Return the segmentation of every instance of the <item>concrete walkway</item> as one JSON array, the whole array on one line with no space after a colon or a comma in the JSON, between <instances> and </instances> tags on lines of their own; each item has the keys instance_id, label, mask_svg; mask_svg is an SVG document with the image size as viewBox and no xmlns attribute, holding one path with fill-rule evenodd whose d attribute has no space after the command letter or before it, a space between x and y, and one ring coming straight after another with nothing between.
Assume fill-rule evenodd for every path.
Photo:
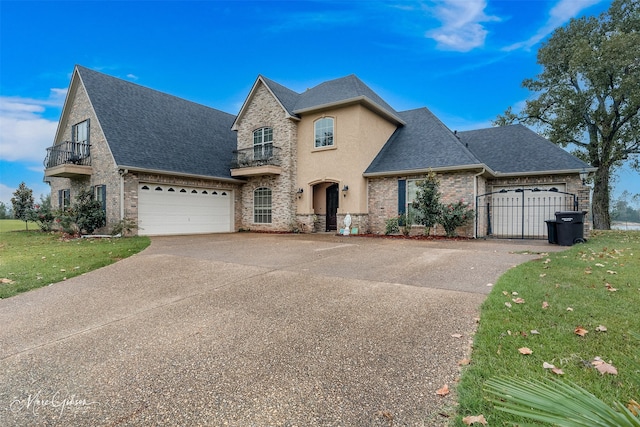
<instances>
[{"instance_id":1,"label":"concrete walkway","mask_svg":"<svg viewBox=\"0 0 640 427\"><path fill-rule=\"evenodd\" d=\"M420 241L313 235L275 235L241 233L203 236L157 237L146 251L95 272L0 301L0 425L5 426L198 426L444 426L455 396L439 397L434 392L447 383L451 388L459 374L458 361L468 355L480 304L499 275L512 266L538 257L527 253L562 249L545 241Z\"/></svg>"}]
</instances>

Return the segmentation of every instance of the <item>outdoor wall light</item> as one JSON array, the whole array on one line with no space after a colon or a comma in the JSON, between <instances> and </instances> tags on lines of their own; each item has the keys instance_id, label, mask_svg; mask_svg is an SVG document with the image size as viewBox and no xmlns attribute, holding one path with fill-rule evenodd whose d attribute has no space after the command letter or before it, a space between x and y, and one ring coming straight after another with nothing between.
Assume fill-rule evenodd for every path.
<instances>
[{"instance_id":1,"label":"outdoor wall light","mask_svg":"<svg viewBox=\"0 0 640 427\"><path fill-rule=\"evenodd\" d=\"M579 174L581 180L583 185L586 185L586 181L589 175L589 171L588 173L585 168L582 168L581 172Z\"/></svg>"},{"instance_id":2,"label":"outdoor wall light","mask_svg":"<svg viewBox=\"0 0 640 427\"><path fill-rule=\"evenodd\" d=\"M344 185L342 189L343 195L343 197L346 197L346 194L349 189L348 185Z\"/></svg>"},{"instance_id":3,"label":"outdoor wall light","mask_svg":"<svg viewBox=\"0 0 640 427\"><path fill-rule=\"evenodd\" d=\"M304 190L302 189L304 188L299 188L296 192L297 195L299 199L301 198Z\"/></svg>"}]
</instances>

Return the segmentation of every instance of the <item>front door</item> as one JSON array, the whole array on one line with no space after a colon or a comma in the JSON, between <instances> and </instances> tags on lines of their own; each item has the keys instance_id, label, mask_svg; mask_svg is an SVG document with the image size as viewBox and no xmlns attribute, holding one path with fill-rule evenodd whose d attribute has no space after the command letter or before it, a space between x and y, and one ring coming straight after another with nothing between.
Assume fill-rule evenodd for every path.
<instances>
[{"instance_id":1,"label":"front door","mask_svg":"<svg viewBox=\"0 0 640 427\"><path fill-rule=\"evenodd\" d=\"M326 223L326 231L333 231L337 230L337 213L339 201L339 188L338 184L333 184L326 189L326 210L327 214Z\"/></svg>"}]
</instances>

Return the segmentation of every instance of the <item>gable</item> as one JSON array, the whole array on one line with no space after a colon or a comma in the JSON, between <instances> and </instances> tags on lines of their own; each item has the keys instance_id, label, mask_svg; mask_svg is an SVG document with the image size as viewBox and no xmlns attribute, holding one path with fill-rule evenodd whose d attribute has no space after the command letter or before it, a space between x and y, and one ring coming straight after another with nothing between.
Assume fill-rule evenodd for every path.
<instances>
[{"instance_id":1,"label":"gable","mask_svg":"<svg viewBox=\"0 0 640 427\"><path fill-rule=\"evenodd\" d=\"M232 153L236 144L235 133L230 129L234 119L232 115L132 83L78 66L76 70L92 105L117 166L127 168L224 178L231 178L229 171Z\"/></svg>"}]
</instances>

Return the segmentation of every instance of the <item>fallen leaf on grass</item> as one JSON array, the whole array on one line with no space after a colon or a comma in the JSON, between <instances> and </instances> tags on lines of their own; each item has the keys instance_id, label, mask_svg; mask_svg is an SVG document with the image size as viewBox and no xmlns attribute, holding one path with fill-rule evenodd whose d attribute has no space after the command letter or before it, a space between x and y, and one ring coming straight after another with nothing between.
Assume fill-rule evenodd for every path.
<instances>
[{"instance_id":1,"label":"fallen leaf on grass","mask_svg":"<svg viewBox=\"0 0 640 427\"><path fill-rule=\"evenodd\" d=\"M608 291L613 292L617 291L617 288L613 288L613 286L611 284L607 283L605 285Z\"/></svg>"},{"instance_id":2,"label":"fallen leaf on grass","mask_svg":"<svg viewBox=\"0 0 640 427\"><path fill-rule=\"evenodd\" d=\"M539 275L539 277L544 278L546 275L546 273L543 273Z\"/></svg>"},{"instance_id":3,"label":"fallen leaf on grass","mask_svg":"<svg viewBox=\"0 0 640 427\"><path fill-rule=\"evenodd\" d=\"M640 415L640 404L634 400L632 399L628 402L627 408L636 416Z\"/></svg>"},{"instance_id":4,"label":"fallen leaf on grass","mask_svg":"<svg viewBox=\"0 0 640 427\"><path fill-rule=\"evenodd\" d=\"M444 385L444 386L436 391L436 394L440 396L445 396L449 394L450 392L449 388L447 384Z\"/></svg>"},{"instance_id":5,"label":"fallen leaf on grass","mask_svg":"<svg viewBox=\"0 0 640 427\"><path fill-rule=\"evenodd\" d=\"M513 302L517 304L521 304L525 303L525 300L523 298L517 297L519 298L512 299Z\"/></svg>"},{"instance_id":6,"label":"fallen leaf on grass","mask_svg":"<svg viewBox=\"0 0 640 427\"><path fill-rule=\"evenodd\" d=\"M1 278L0 280L0 284L13 284L14 282L13 280L6 278Z\"/></svg>"},{"instance_id":7,"label":"fallen leaf on grass","mask_svg":"<svg viewBox=\"0 0 640 427\"><path fill-rule=\"evenodd\" d=\"M614 275L618 273L616 271L608 270L607 269L607 273Z\"/></svg>"},{"instance_id":8,"label":"fallen leaf on grass","mask_svg":"<svg viewBox=\"0 0 640 427\"><path fill-rule=\"evenodd\" d=\"M519 353L525 355L529 355L533 353L532 350L526 347L523 347L518 349Z\"/></svg>"},{"instance_id":9,"label":"fallen leaf on grass","mask_svg":"<svg viewBox=\"0 0 640 427\"><path fill-rule=\"evenodd\" d=\"M554 365L547 362L543 362L543 369L552 369L556 367Z\"/></svg>"},{"instance_id":10,"label":"fallen leaf on grass","mask_svg":"<svg viewBox=\"0 0 640 427\"><path fill-rule=\"evenodd\" d=\"M464 424L470 426L475 423L479 423L486 427L487 423L487 422L483 415L481 414L482 415L464 417L462 420Z\"/></svg>"},{"instance_id":11,"label":"fallen leaf on grass","mask_svg":"<svg viewBox=\"0 0 640 427\"><path fill-rule=\"evenodd\" d=\"M602 375L607 374L617 375L618 373L616 368L612 365L603 361L603 360L598 357L596 357L591 363Z\"/></svg>"},{"instance_id":12,"label":"fallen leaf on grass","mask_svg":"<svg viewBox=\"0 0 640 427\"><path fill-rule=\"evenodd\" d=\"M571 307L567 307L567 309L565 310L573 312L575 310Z\"/></svg>"},{"instance_id":13,"label":"fallen leaf on grass","mask_svg":"<svg viewBox=\"0 0 640 427\"><path fill-rule=\"evenodd\" d=\"M533 335L537 335L541 333L540 332L536 330L532 330L529 332Z\"/></svg>"},{"instance_id":14,"label":"fallen leaf on grass","mask_svg":"<svg viewBox=\"0 0 640 427\"><path fill-rule=\"evenodd\" d=\"M604 265L600 263L596 263L595 266L602 267L604 267Z\"/></svg>"},{"instance_id":15,"label":"fallen leaf on grass","mask_svg":"<svg viewBox=\"0 0 640 427\"><path fill-rule=\"evenodd\" d=\"M542 305L542 309L547 309L549 307L549 303L547 301L543 301Z\"/></svg>"},{"instance_id":16,"label":"fallen leaf on grass","mask_svg":"<svg viewBox=\"0 0 640 427\"><path fill-rule=\"evenodd\" d=\"M581 326L579 326L575 328L574 333L577 335L584 337L588 332L589 331L585 329Z\"/></svg>"},{"instance_id":17,"label":"fallen leaf on grass","mask_svg":"<svg viewBox=\"0 0 640 427\"><path fill-rule=\"evenodd\" d=\"M604 325L600 325L594 329L598 332L606 332L607 330L607 329Z\"/></svg>"},{"instance_id":18,"label":"fallen leaf on grass","mask_svg":"<svg viewBox=\"0 0 640 427\"><path fill-rule=\"evenodd\" d=\"M554 368L550 370L557 375L564 375L564 371L563 373L562 369L558 368Z\"/></svg>"},{"instance_id":19,"label":"fallen leaf on grass","mask_svg":"<svg viewBox=\"0 0 640 427\"><path fill-rule=\"evenodd\" d=\"M505 306L509 308L513 307L512 306L510 302L505 302Z\"/></svg>"}]
</instances>

